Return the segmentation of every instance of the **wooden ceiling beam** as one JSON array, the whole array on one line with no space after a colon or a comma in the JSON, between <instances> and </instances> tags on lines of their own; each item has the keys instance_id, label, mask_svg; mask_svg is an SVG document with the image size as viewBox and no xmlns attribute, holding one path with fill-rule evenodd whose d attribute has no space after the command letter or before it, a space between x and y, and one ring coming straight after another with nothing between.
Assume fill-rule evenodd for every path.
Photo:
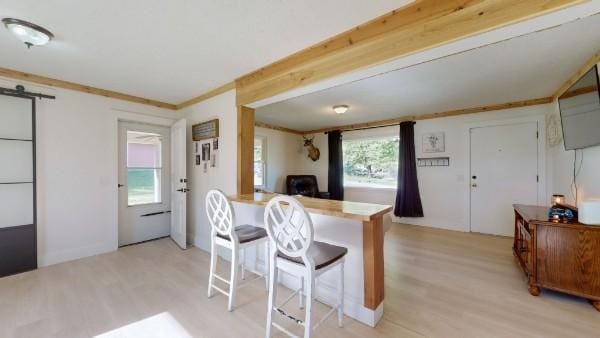
<instances>
[{"instance_id":1,"label":"wooden ceiling beam","mask_svg":"<svg viewBox=\"0 0 600 338\"><path fill-rule=\"evenodd\" d=\"M354 124L303 131L302 134L306 135L327 132L335 130L348 131L355 130L378 127L393 126L405 121L414 121L438 118L457 116L484 112L508 109L545 104L553 102L553 97L545 97L543 98L534 99L498 104L494 105L474 107L448 111L423 114L421 115L412 115L402 116L397 118Z\"/></svg>"},{"instance_id":2,"label":"wooden ceiling beam","mask_svg":"<svg viewBox=\"0 0 600 338\"><path fill-rule=\"evenodd\" d=\"M336 36L237 79L236 81L238 105L244 105L335 76L379 64L511 24L585 2L586 0L451 0L418 0L413 3Z\"/></svg>"},{"instance_id":3,"label":"wooden ceiling beam","mask_svg":"<svg viewBox=\"0 0 600 338\"><path fill-rule=\"evenodd\" d=\"M568 91L571 86L575 84L578 80L597 64L600 63L600 49L584 64L570 77L561 85L553 95L553 99L557 99Z\"/></svg>"},{"instance_id":4,"label":"wooden ceiling beam","mask_svg":"<svg viewBox=\"0 0 600 338\"><path fill-rule=\"evenodd\" d=\"M14 79L36 83L49 86L97 95L126 101L168 109L175 110L177 109L175 104L168 103L150 99L135 96L89 86L42 76L0 67L0 76Z\"/></svg>"}]
</instances>

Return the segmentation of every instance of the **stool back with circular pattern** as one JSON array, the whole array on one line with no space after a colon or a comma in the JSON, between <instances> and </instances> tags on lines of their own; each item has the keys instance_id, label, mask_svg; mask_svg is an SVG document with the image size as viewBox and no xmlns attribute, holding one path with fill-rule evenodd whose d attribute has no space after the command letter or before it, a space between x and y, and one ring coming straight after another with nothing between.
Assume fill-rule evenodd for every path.
<instances>
[{"instance_id":1,"label":"stool back with circular pattern","mask_svg":"<svg viewBox=\"0 0 600 338\"><path fill-rule=\"evenodd\" d=\"M275 243L277 250L289 257L302 257L305 261L307 257L306 253L313 241L314 237L314 230L312 221L308 213L300 202L296 199L290 196L281 195L271 199L265 209L264 224L271 241Z\"/></svg>"},{"instance_id":2,"label":"stool back with circular pattern","mask_svg":"<svg viewBox=\"0 0 600 338\"><path fill-rule=\"evenodd\" d=\"M206 212L213 231L222 235L227 236L232 240L237 240L236 234L234 230L234 213L232 205L228 198L227 198L223 192L217 189L213 189L208 192L206 196Z\"/></svg>"}]
</instances>

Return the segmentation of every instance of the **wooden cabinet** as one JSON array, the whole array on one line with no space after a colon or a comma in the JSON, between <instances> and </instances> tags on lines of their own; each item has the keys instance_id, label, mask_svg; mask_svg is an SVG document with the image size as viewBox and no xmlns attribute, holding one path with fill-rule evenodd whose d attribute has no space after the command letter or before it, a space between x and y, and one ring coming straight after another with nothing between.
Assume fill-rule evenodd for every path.
<instances>
[{"instance_id":1,"label":"wooden cabinet","mask_svg":"<svg viewBox=\"0 0 600 338\"><path fill-rule=\"evenodd\" d=\"M586 298L600 312L600 227L589 226L575 222L548 221L548 208L544 207L520 205L514 205L515 215L515 233L513 251L520 265L528 278L529 291L533 296L538 296L543 288L549 289Z\"/></svg>"}]
</instances>

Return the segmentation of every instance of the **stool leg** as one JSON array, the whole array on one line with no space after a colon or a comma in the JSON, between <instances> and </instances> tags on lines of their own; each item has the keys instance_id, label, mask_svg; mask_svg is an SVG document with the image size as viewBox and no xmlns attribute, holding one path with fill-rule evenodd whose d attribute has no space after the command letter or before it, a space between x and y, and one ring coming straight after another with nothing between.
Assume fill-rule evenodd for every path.
<instances>
[{"instance_id":1,"label":"stool leg","mask_svg":"<svg viewBox=\"0 0 600 338\"><path fill-rule=\"evenodd\" d=\"M315 292L316 292L314 275L310 273L307 277L306 286L306 308L305 319L304 326L305 324L304 338L310 338L312 334L312 329L313 307Z\"/></svg>"},{"instance_id":2,"label":"stool leg","mask_svg":"<svg viewBox=\"0 0 600 338\"><path fill-rule=\"evenodd\" d=\"M304 309L305 305L304 304L304 293L305 295L304 289L305 287L304 282L304 278L302 275L300 278L300 285L298 295L299 307L300 309Z\"/></svg>"},{"instance_id":3,"label":"stool leg","mask_svg":"<svg viewBox=\"0 0 600 338\"><path fill-rule=\"evenodd\" d=\"M269 259L269 273L268 278L269 282L268 301L267 323L266 328L266 338L270 338L272 331L272 317L274 309L277 291L277 282L278 270L276 266L274 260Z\"/></svg>"},{"instance_id":4,"label":"stool leg","mask_svg":"<svg viewBox=\"0 0 600 338\"><path fill-rule=\"evenodd\" d=\"M233 246L232 250L231 261L230 285L229 298L228 311L233 311L235 300L237 285L237 273L239 268L238 264L238 257L239 253L236 246Z\"/></svg>"},{"instance_id":5,"label":"stool leg","mask_svg":"<svg viewBox=\"0 0 600 338\"><path fill-rule=\"evenodd\" d=\"M246 273L245 264L246 253L245 249L241 249L240 252L241 260L240 258L241 266L241 279L244 280L245 280L246 276L245 277Z\"/></svg>"},{"instance_id":6,"label":"stool leg","mask_svg":"<svg viewBox=\"0 0 600 338\"><path fill-rule=\"evenodd\" d=\"M213 293L213 289L214 277L216 266L217 258L215 240L214 242L214 237L211 236L211 248L210 255L211 253L210 264L209 278L208 289L208 298L212 297Z\"/></svg>"},{"instance_id":7,"label":"stool leg","mask_svg":"<svg viewBox=\"0 0 600 338\"><path fill-rule=\"evenodd\" d=\"M343 262L339 265L340 269L340 274L338 282L338 307L337 311L338 319L338 325L340 328L343 327L344 305L344 262Z\"/></svg>"},{"instance_id":8,"label":"stool leg","mask_svg":"<svg viewBox=\"0 0 600 338\"><path fill-rule=\"evenodd\" d=\"M269 257L270 257L269 253L270 247L268 239L265 243L265 282L266 290L269 291L269 285L270 267L270 261Z\"/></svg>"}]
</instances>

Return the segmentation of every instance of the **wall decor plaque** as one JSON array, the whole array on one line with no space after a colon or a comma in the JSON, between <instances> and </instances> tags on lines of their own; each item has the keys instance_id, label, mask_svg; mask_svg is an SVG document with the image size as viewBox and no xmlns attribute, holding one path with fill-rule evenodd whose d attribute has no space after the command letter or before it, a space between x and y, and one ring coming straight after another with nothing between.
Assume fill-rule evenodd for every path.
<instances>
[{"instance_id":1,"label":"wall decor plaque","mask_svg":"<svg viewBox=\"0 0 600 338\"><path fill-rule=\"evenodd\" d=\"M217 119L212 120L196 124L192 126L192 137L193 141L198 141L215 138L219 137L219 120Z\"/></svg>"}]
</instances>

